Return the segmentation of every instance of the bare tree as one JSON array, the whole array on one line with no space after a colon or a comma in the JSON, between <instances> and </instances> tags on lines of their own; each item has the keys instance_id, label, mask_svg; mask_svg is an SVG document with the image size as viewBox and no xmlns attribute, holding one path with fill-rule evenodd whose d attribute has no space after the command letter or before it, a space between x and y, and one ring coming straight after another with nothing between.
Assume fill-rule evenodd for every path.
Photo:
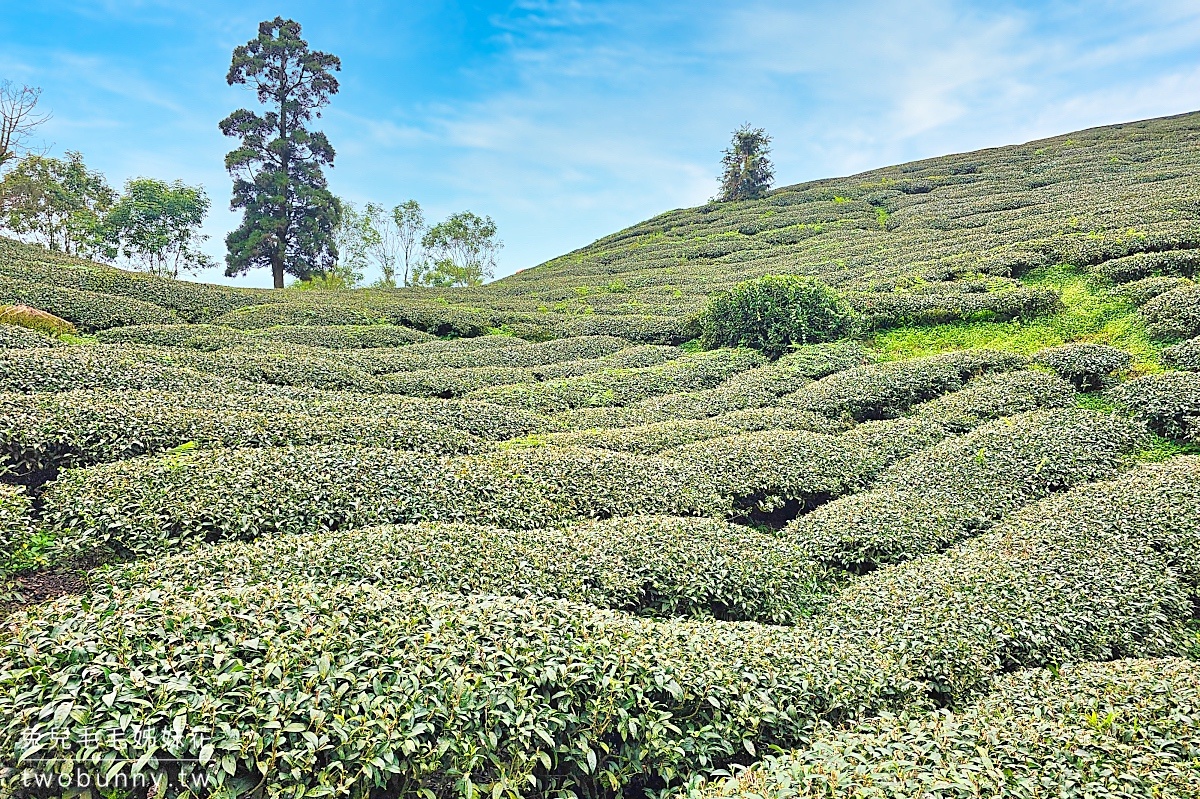
<instances>
[{"instance_id":1,"label":"bare tree","mask_svg":"<svg viewBox=\"0 0 1200 799\"><path fill-rule=\"evenodd\" d=\"M29 141L35 129L50 118L50 113L38 113L36 109L41 93L41 88L15 84L8 80L0 81L0 170L9 162L16 160L29 152Z\"/></svg>"}]
</instances>

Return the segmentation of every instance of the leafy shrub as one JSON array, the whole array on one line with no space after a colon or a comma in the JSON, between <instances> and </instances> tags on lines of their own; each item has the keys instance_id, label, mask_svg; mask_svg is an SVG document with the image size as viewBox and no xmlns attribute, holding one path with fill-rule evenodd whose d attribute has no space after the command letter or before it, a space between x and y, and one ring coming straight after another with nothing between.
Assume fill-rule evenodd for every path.
<instances>
[{"instance_id":1,"label":"leafy shrub","mask_svg":"<svg viewBox=\"0 0 1200 799\"><path fill-rule=\"evenodd\" d=\"M206 389L216 393L223 391L237 393L253 392L261 388L253 384L224 379L187 368L147 363L132 356L127 350L97 345L21 350L0 350L0 392L20 392L25 393L115 389L126 390L152 389L163 390Z\"/></svg>"},{"instance_id":2,"label":"leafy shrub","mask_svg":"<svg viewBox=\"0 0 1200 799\"><path fill-rule=\"evenodd\" d=\"M379 380L347 359L327 350L276 344L269 346L260 343L226 347L212 352L183 348L128 347L123 350L130 356L145 362L185 368L238 381L296 387L307 386L336 390L341 389L372 393L386 390Z\"/></svg>"},{"instance_id":3,"label":"leafy shrub","mask_svg":"<svg viewBox=\"0 0 1200 799\"><path fill-rule=\"evenodd\" d=\"M716 621L656 621L559 601L457 597L384 587L299 582L230 589L171 584L153 592L113 588L86 598L69 596L19 615L0 646L0 757L14 763L34 736L43 735L42 762L93 764L110 754L126 769L146 752L127 731L182 732L142 772L161 782L157 795L177 794L190 773L208 771L211 789L267 782L273 791L403 795L434 784L446 795L551 794L614 795L626 790L661 789L747 758L757 747L803 745L819 718L837 722L919 700L916 684L884 681L896 669L883 655L853 650L835 638L808 638L788 628ZM66 706L75 710L55 720L42 709ZM4 776L10 788L20 784L20 772ZM186 691L162 691L167 684L188 686ZM114 700L110 675L121 683Z\"/></svg>"},{"instance_id":4,"label":"leafy shrub","mask_svg":"<svg viewBox=\"0 0 1200 799\"><path fill-rule=\"evenodd\" d=\"M0 572L3 572L3 563L9 559L16 549L27 537L32 530L32 524L30 514L30 499L22 487L0 484ZM814 567L811 573L815 575L819 574L819 567Z\"/></svg>"},{"instance_id":5,"label":"leafy shrub","mask_svg":"<svg viewBox=\"0 0 1200 799\"><path fill-rule=\"evenodd\" d=\"M397 347L436 340L431 334L412 328L396 325L300 326L266 328L254 332L255 337L272 342L339 350L349 350Z\"/></svg>"},{"instance_id":6,"label":"leafy shrub","mask_svg":"<svg viewBox=\"0 0 1200 799\"><path fill-rule=\"evenodd\" d=\"M573 377L607 369L629 369L656 366L682 357L686 354L681 348L658 345L639 345L625 348L611 354L598 357L582 357L576 360L560 361L541 366L533 365L535 376L540 380ZM576 341L581 339L559 339L545 344Z\"/></svg>"},{"instance_id":7,"label":"leafy shrub","mask_svg":"<svg viewBox=\"0 0 1200 799\"><path fill-rule=\"evenodd\" d=\"M1200 416L1200 374L1185 372L1169 372L1162 374L1144 376L1117 386L1107 392L1106 396L1120 407L1132 413L1153 431L1168 438L1198 440L1199 429L1196 423Z\"/></svg>"},{"instance_id":8,"label":"leafy shrub","mask_svg":"<svg viewBox=\"0 0 1200 799\"><path fill-rule=\"evenodd\" d=\"M778 357L794 346L830 341L850 335L853 323L852 312L835 291L819 281L794 275L767 275L740 283L730 291L713 295L700 316L701 345L710 349L721 347L747 347L761 350L769 356Z\"/></svg>"},{"instance_id":9,"label":"leafy shrub","mask_svg":"<svg viewBox=\"0 0 1200 799\"><path fill-rule=\"evenodd\" d=\"M46 310L86 332L117 326L136 324L167 324L178 320L170 311L157 305L122 297L56 287L0 276L0 305L21 305Z\"/></svg>"},{"instance_id":10,"label":"leafy shrub","mask_svg":"<svg viewBox=\"0 0 1200 799\"><path fill-rule=\"evenodd\" d=\"M577 377L557 379L535 384L511 385L476 390L466 395L470 399L525 408L546 413L590 406L627 405L654 396L685 390L702 389L718 385L733 375L762 364L762 357L755 350L720 350L698 353L642 369L619 369L603 370Z\"/></svg>"},{"instance_id":11,"label":"leafy shrub","mask_svg":"<svg viewBox=\"0 0 1200 799\"><path fill-rule=\"evenodd\" d=\"M1190 285L1191 281L1185 278L1162 276L1157 277L1149 277L1124 284L1115 289L1115 293L1125 298L1138 307L1143 305L1158 296L1167 292Z\"/></svg>"},{"instance_id":12,"label":"leafy shrub","mask_svg":"<svg viewBox=\"0 0 1200 799\"><path fill-rule=\"evenodd\" d=\"M378 391L416 397L458 398L495 386L509 386L522 383L534 383L536 378L529 369L506 367L477 367L473 368L459 368L427 369L387 374L378 379ZM489 395L481 393L477 398L486 401Z\"/></svg>"},{"instance_id":13,"label":"leafy shrub","mask_svg":"<svg viewBox=\"0 0 1200 799\"><path fill-rule=\"evenodd\" d=\"M768 758L734 780L718 781L693 796L768 799L841 796L904 797L942 795L951 787L968 781L970 796L1011 798L1194 795L1200 787L1200 736L1191 720L1200 701L1200 665L1190 661L1150 659L1074 665L1052 670L1026 670L1001 678L991 694L958 713L886 715L845 732L827 731L804 750Z\"/></svg>"},{"instance_id":14,"label":"leafy shrub","mask_svg":"<svg viewBox=\"0 0 1200 799\"><path fill-rule=\"evenodd\" d=\"M803 431L762 431L708 440L663 451L661 457L691 464L697 469L707 469L717 492L733 499L737 511L752 516L769 515L782 509L791 515L855 489L893 461L933 444L945 434L938 425L910 420L895 420L859 427L839 436Z\"/></svg>"},{"instance_id":15,"label":"leafy shrub","mask_svg":"<svg viewBox=\"0 0 1200 799\"><path fill-rule=\"evenodd\" d=\"M1061 304L1058 294L1050 289L1022 287L1005 291L980 293L971 292L926 294L916 294L863 292L847 294L846 300L859 316L862 326L868 330L882 330L895 327L933 325L963 320L982 319L990 321L1007 321L1015 319L1028 319L1057 310Z\"/></svg>"},{"instance_id":16,"label":"leafy shrub","mask_svg":"<svg viewBox=\"0 0 1200 799\"><path fill-rule=\"evenodd\" d=\"M1023 357L1009 353L985 350L963 350L925 358L881 363L849 369L821 379L783 398L780 403L835 418L846 417L860 421L896 417L917 403L960 389L966 379L990 372L1007 371L1025 366L1027 362Z\"/></svg>"},{"instance_id":17,"label":"leafy shrub","mask_svg":"<svg viewBox=\"0 0 1200 799\"><path fill-rule=\"evenodd\" d=\"M843 431L846 426L823 415L791 408L779 407L761 407L727 412L711 418L715 421L748 432L764 430L804 430L821 433L834 433Z\"/></svg>"},{"instance_id":18,"label":"leafy shrub","mask_svg":"<svg viewBox=\"0 0 1200 799\"><path fill-rule=\"evenodd\" d=\"M797 390L814 380L857 366L872 363L875 357L856 342L838 342L799 347L784 355L774 362L734 375L722 386L735 391L762 391L781 396Z\"/></svg>"},{"instance_id":19,"label":"leafy shrub","mask_svg":"<svg viewBox=\"0 0 1200 799\"><path fill-rule=\"evenodd\" d=\"M1193 372L1200 372L1200 336L1198 336L1173 346L1165 348L1162 352L1160 357L1163 364L1181 370Z\"/></svg>"},{"instance_id":20,"label":"leafy shrub","mask_svg":"<svg viewBox=\"0 0 1200 799\"><path fill-rule=\"evenodd\" d=\"M557 340L532 345L522 339L506 336L484 336L476 338L426 342L395 350L384 350L368 353L363 360L362 367L378 374L432 369L493 367L514 369L528 367L537 367L583 359L600 362L630 347L626 340L608 336L591 336ZM670 348L671 352L680 353L674 348Z\"/></svg>"},{"instance_id":21,"label":"leafy shrub","mask_svg":"<svg viewBox=\"0 0 1200 799\"><path fill-rule=\"evenodd\" d=\"M1200 264L1200 249L1185 249L1153 252L1144 252L1108 260L1090 267L1089 272L1117 283L1126 283L1136 280L1159 275L1191 276Z\"/></svg>"},{"instance_id":22,"label":"leafy shrub","mask_svg":"<svg viewBox=\"0 0 1200 799\"><path fill-rule=\"evenodd\" d=\"M1158 296L1141 306L1140 312L1147 324L1147 334L1153 339L1185 339L1200 335L1200 285L1190 285L1169 291Z\"/></svg>"},{"instance_id":23,"label":"leafy shrub","mask_svg":"<svg viewBox=\"0 0 1200 799\"><path fill-rule=\"evenodd\" d=\"M480 337L495 325L492 316L477 309L460 308L434 301L427 293L415 294L405 291L368 291L341 292L334 298L325 298L318 295L290 294L283 300L238 308L212 319L212 323L246 330L282 326L330 326L390 324L412 328L440 336Z\"/></svg>"},{"instance_id":24,"label":"leafy shrub","mask_svg":"<svg viewBox=\"0 0 1200 799\"><path fill-rule=\"evenodd\" d=\"M1132 357L1128 352L1107 345L1090 343L1070 343L1041 350L1033 356L1034 363L1050 369L1082 391L1095 391L1109 386L1114 382L1116 374L1128 368L1132 363Z\"/></svg>"},{"instance_id":25,"label":"leafy shrub","mask_svg":"<svg viewBox=\"0 0 1200 799\"><path fill-rule=\"evenodd\" d=\"M587 447L645 454L654 454L669 448L734 434L738 429L719 421L706 419L695 420L682 419L621 428L599 428L590 430L555 433L547 437L548 444Z\"/></svg>"},{"instance_id":26,"label":"leafy shrub","mask_svg":"<svg viewBox=\"0 0 1200 799\"><path fill-rule=\"evenodd\" d=\"M275 301L279 298L268 291L173 280L147 274L127 271L86 261L6 239L0 239L0 275L72 291L106 295L113 304L119 306L126 300L138 301L176 311L183 319L193 322L207 321L211 317L245 305Z\"/></svg>"},{"instance_id":27,"label":"leafy shrub","mask_svg":"<svg viewBox=\"0 0 1200 799\"><path fill-rule=\"evenodd\" d=\"M234 586L264 582L361 582L467 595L483 594L562 599L649 616L703 616L789 625L817 610L843 579L838 573L804 558L794 546L747 528L710 519L657 516L638 516L572 525L568 528L515 531L477 525L434 523L328 532L228 543L125 567L101 578L123 586Z\"/></svg>"},{"instance_id":28,"label":"leafy shrub","mask_svg":"<svg viewBox=\"0 0 1200 799\"><path fill-rule=\"evenodd\" d=\"M1195 531L1200 529L1200 458L1185 457L1144 465L1115 480L1080 486L1023 508L989 532L946 551L875 571L846 586L812 622L830 634L868 642L886 652L904 653L910 677L924 681L946 701L959 701L982 690L1004 670L1079 661L1177 654L1181 647L1183 621L1191 617L1190 587L1171 566L1196 548Z\"/></svg>"},{"instance_id":29,"label":"leafy shrub","mask_svg":"<svg viewBox=\"0 0 1200 799\"><path fill-rule=\"evenodd\" d=\"M1023 414L993 421L961 437L951 438L903 459L879 476L872 490L834 501L791 523L785 533L815 559L860 571L936 552L990 527L995 521L1029 503L1078 484L1114 476L1123 466L1123 458L1148 442L1142 427L1120 417L1079 408Z\"/></svg>"},{"instance_id":30,"label":"leafy shrub","mask_svg":"<svg viewBox=\"0 0 1200 799\"><path fill-rule=\"evenodd\" d=\"M1056 376L1037 370L1020 370L1013 372L982 375L967 382L962 389L913 406L910 411L913 416L937 422L948 430L957 433L967 432L993 419L1044 408L1060 408L1073 406L1077 395L1073 386Z\"/></svg>"},{"instance_id":31,"label":"leafy shrub","mask_svg":"<svg viewBox=\"0 0 1200 799\"><path fill-rule=\"evenodd\" d=\"M204 447L260 447L340 443L448 454L459 454L484 450L483 441L458 426L429 416L436 415L436 408L373 408L360 406L341 412L333 399L322 408L280 397L255 398L198 391L142 391L120 390L31 394L0 394L0 475L51 479L58 470L120 460L188 445Z\"/></svg>"},{"instance_id":32,"label":"leafy shrub","mask_svg":"<svg viewBox=\"0 0 1200 799\"><path fill-rule=\"evenodd\" d=\"M24 327L0 323L0 349L26 349L45 348L59 346L61 342L56 339L34 330L28 329Z\"/></svg>"},{"instance_id":33,"label":"leafy shrub","mask_svg":"<svg viewBox=\"0 0 1200 799\"><path fill-rule=\"evenodd\" d=\"M241 539L388 523L464 521L521 529L551 526L573 520L663 512L672 515L718 515L728 506L702 474L670 460L600 450L542 447L445 459L434 455L368 447L325 445L287 448L195 450L119 462L66 472L44 492L43 522L66 552L126 555L169 550L189 542Z\"/></svg>"},{"instance_id":34,"label":"leafy shrub","mask_svg":"<svg viewBox=\"0 0 1200 799\"><path fill-rule=\"evenodd\" d=\"M565 317L551 327L551 334L559 338L567 338L585 336L612 336L643 344L677 345L695 338L698 332L693 322L687 318L675 316L588 314Z\"/></svg>"},{"instance_id":35,"label":"leafy shrub","mask_svg":"<svg viewBox=\"0 0 1200 799\"><path fill-rule=\"evenodd\" d=\"M234 345L251 343L251 339L242 331L231 328L207 324L162 324L156 325L131 325L98 331L96 337L99 341L109 344L143 344L164 347L186 347L210 351Z\"/></svg>"}]
</instances>

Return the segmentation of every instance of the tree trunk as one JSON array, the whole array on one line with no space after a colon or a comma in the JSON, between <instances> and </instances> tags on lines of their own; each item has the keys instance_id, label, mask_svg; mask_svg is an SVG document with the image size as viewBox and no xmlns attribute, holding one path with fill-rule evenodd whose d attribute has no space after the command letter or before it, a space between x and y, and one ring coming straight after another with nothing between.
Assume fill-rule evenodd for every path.
<instances>
[{"instance_id":1,"label":"tree trunk","mask_svg":"<svg viewBox=\"0 0 1200 799\"><path fill-rule=\"evenodd\" d=\"M280 289L284 288L284 266L283 259L279 253L272 257L272 269L275 289Z\"/></svg>"}]
</instances>

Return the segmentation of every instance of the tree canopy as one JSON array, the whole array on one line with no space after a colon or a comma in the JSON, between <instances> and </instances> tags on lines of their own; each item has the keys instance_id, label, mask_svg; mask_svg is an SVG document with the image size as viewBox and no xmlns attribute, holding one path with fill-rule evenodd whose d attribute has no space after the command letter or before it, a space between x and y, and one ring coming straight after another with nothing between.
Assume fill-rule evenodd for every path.
<instances>
[{"instance_id":1,"label":"tree canopy","mask_svg":"<svg viewBox=\"0 0 1200 799\"><path fill-rule=\"evenodd\" d=\"M419 284L441 286L477 286L493 276L497 256L504 243L496 239L497 226L490 216L481 217L469 211L456 213L429 229L422 238L422 245L429 255L413 281Z\"/></svg>"},{"instance_id":2,"label":"tree canopy","mask_svg":"<svg viewBox=\"0 0 1200 799\"><path fill-rule=\"evenodd\" d=\"M768 191L774 178L774 169L769 159L771 137L761 128L753 128L747 123L734 131L730 147L725 150L722 161L723 170L719 200L727 202L761 197Z\"/></svg>"},{"instance_id":3,"label":"tree canopy","mask_svg":"<svg viewBox=\"0 0 1200 799\"><path fill-rule=\"evenodd\" d=\"M120 255L130 261L136 268L170 278L178 278L181 273L194 273L213 264L212 259L198 248L207 237L200 234L199 229L210 206L210 202L202 187L190 187L177 180L173 183L147 178L137 178L127 182L123 194L105 215L101 227L101 237L110 257Z\"/></svg>"},{"instance_id":4,"label":"tree canopy","mask_svg":"<svg viewBox=\"0 0 1200 799\"><path fill-rule=\"evenodd\" d=\"M100 248L101 220L117 197L101 173L88 169L79 152L68 152L64 159L28 154L0 180L0 226L49 248L75 255L95 255Z\"/></svg>"},{"instance_id":5,"label":"tree canopy","mask_svg":"<svg viewBox=\"0 0 1200 799\"><path fill-rule=\"evenodd\" d=\"M283 288L285 273L304 279L334 268L337 258L335 236L341 205L328 188L323 169L333 164L335 152L324 133L306 127L340 88L333 72L341 70L339 57L310 49L297 22L278 18L260 23L258 37L235 49L226 82L254 88L258 101L269 109L261 114L245 109L236 110L219 124L223 134L240 140L240 145L226 156L226 168L234 178L231 208L244 210L241 225L227 236L226 274L233 277L254 268L271 268L275 288Z\"/></svg>"}]
</instances>

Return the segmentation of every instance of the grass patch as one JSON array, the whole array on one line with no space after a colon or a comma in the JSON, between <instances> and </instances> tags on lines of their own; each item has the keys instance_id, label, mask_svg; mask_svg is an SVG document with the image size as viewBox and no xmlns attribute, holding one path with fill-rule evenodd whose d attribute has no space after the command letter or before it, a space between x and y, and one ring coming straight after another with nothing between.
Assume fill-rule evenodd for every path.
<instances>
[{"instance_id":1,"label":"grass patch","mask_svg":"<svg viewBox=\"0 0 1200 799\"><path fill-rule=\"evenodd\" d=\"M1059 266L1030 273L1024 280L1027 285L1053 288L1061 294L1063 307L1059 312L1030 320L959 322L932 326L899 328L877 334L870 343L887 359L903 359L925 356L965 348L986 348L1029 354L1045 348L1070 342L1083 341L1112 345L1130 352L1134 358L1133 373L1142 374L1161 371L1158 362L1159 348L1148 340L1143 322L1132 304L1109 291L1110 287L1070 267Z\"/></svg>"},{"instance_id":2,"label":"grass patch","mask_svg":"<svg viewBox=\"0 0 1200 799\"><path fill-rule=\"evenodd\" d=\"M1200 454L1200 445L1178 442L1153 434L1150 446L1137 453L1136 460L1140 462L1161 462L1173 457L1183 455L1195 455Z\"/></svg>"}]
</instances>

